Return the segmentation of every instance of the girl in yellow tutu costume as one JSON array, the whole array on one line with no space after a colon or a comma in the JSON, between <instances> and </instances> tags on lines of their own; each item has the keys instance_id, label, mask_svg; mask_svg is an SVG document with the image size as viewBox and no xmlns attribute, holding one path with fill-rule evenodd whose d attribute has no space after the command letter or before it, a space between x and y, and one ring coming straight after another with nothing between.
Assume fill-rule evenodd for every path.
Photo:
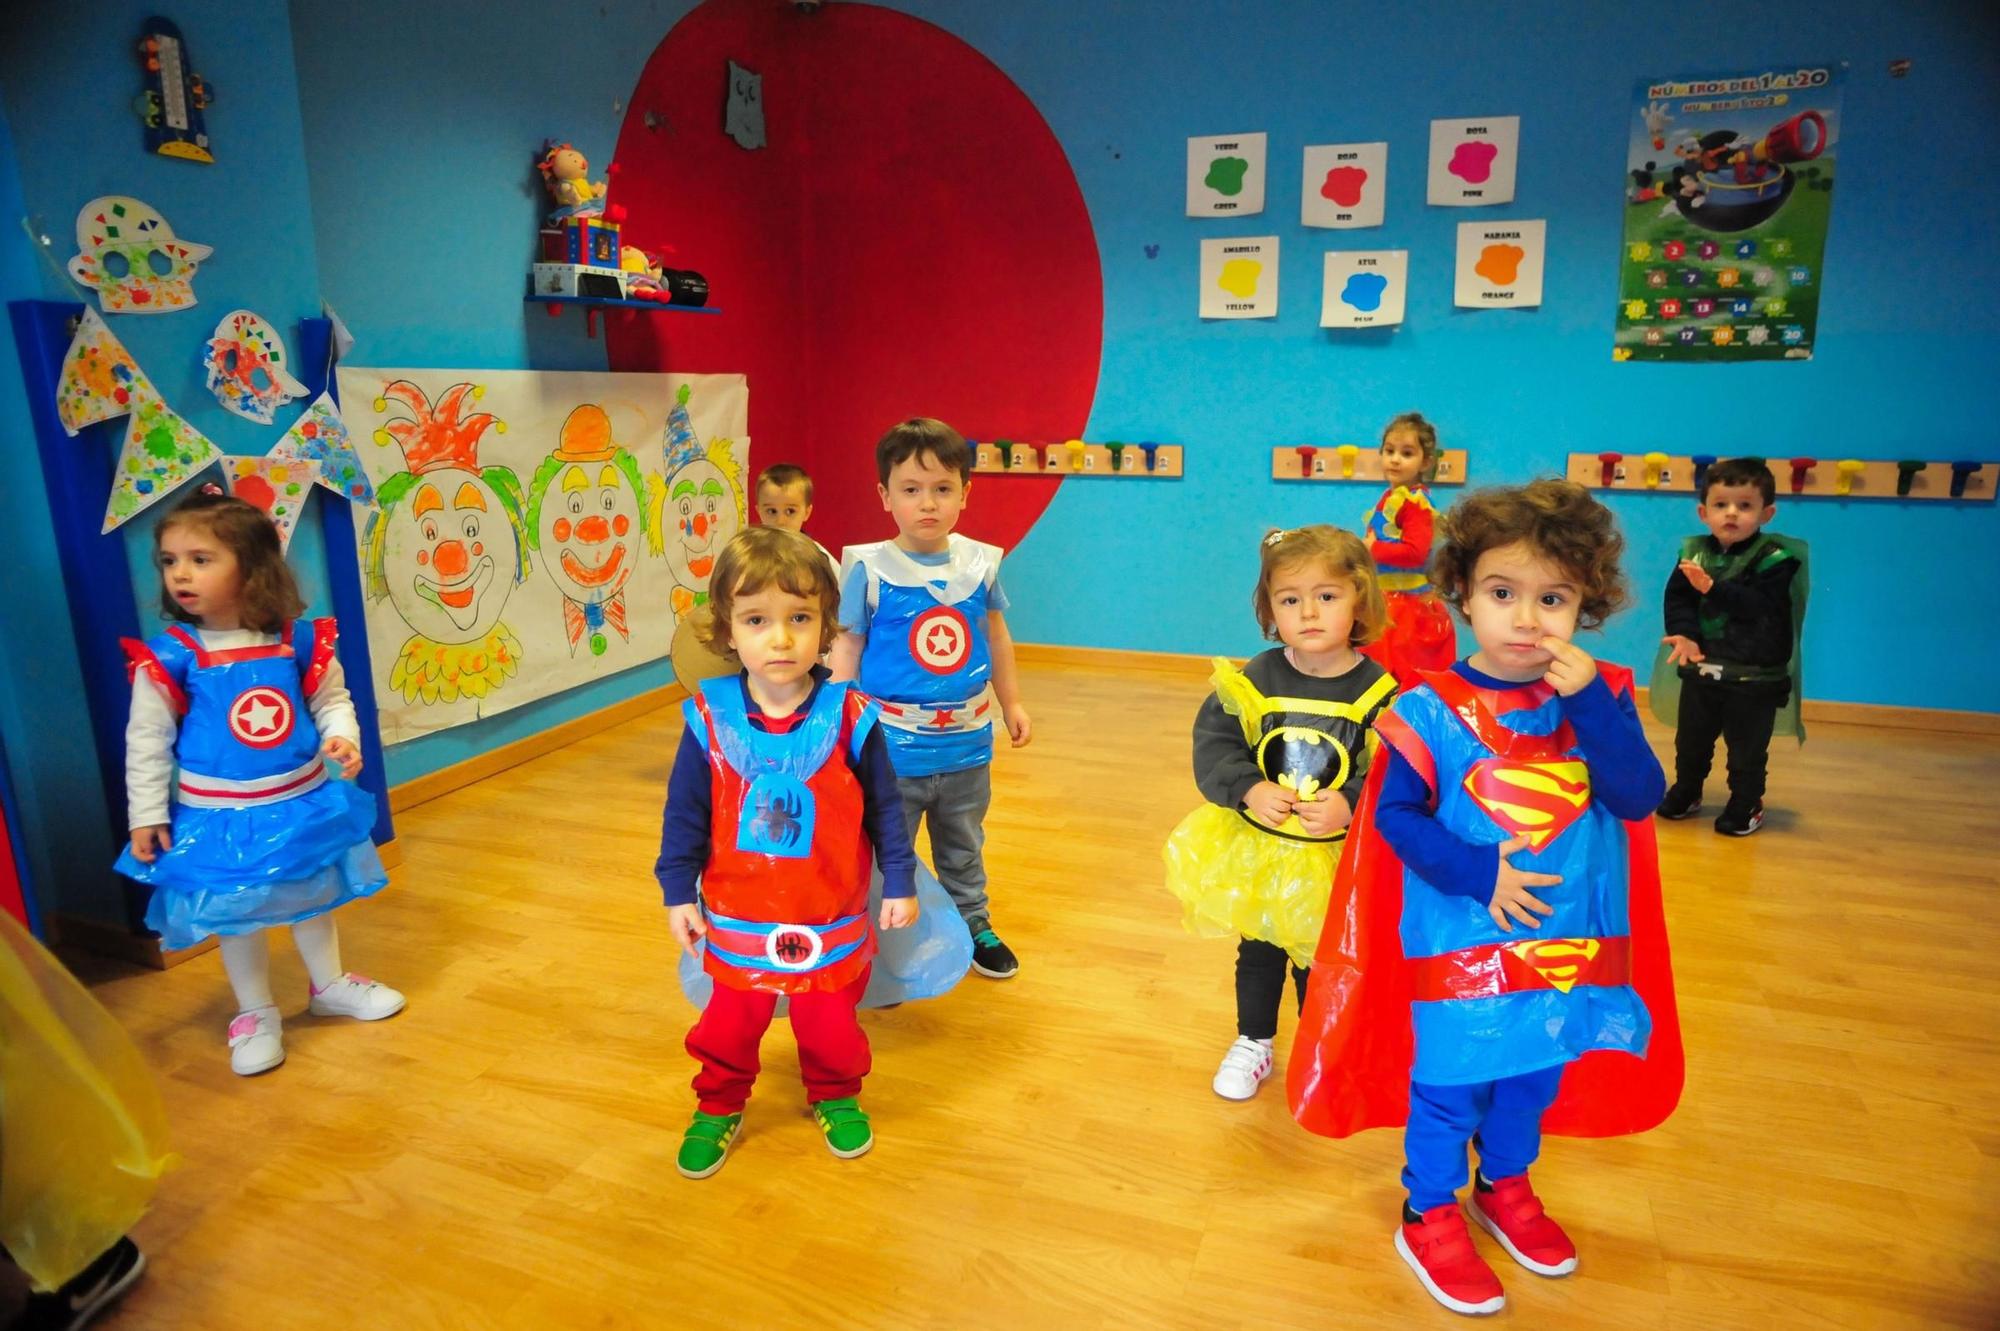
<instances>
[{"instance_id":1,"label":"girl in yellow tutu costume","mask_svg":"<svg viewBox=\"0 0 2000 1331\"><path fill-rule=\"evenodd\" d=\"M1217 657L1213 693L1194 722L1193 749L1196 784L1207 801L1178 824L1165 847L1168 887L1183 903L1187 928L1205 937L1240 935L1236 972L1238 1032L1212 1082L1217 1095L1248 1100L1273 1069L1272 1048L1289 963L1299 1001L1303 1000L1308 965L1320 934L1335 866L1375 743L1371 724L1396 696L1394 676L1356 650L1380 636L1387 615L1369 552L1357 535L1331 526L1318 525L1267 534L1252 608L1265 637L1283 644L1252 658L1241 671Z\"/></svg>"}]
</instances>

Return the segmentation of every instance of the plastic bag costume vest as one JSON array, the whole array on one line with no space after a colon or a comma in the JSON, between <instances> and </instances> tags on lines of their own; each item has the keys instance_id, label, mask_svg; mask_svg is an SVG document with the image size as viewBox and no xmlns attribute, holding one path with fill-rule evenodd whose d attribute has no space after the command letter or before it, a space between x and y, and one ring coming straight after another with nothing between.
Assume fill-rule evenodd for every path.
<instances>
[{"instance_id":1,"label":"plastic bag costume vest","mask_svg":"<svg viewBox=\"0 0 2000 1331\"><path fill-rule=\"evenodd\" d=\"M871 614L859 671L860 685L881 702L881 720L897 776L916 777L977 767L991 761L993 703L986 695L992 669L985 620L1002 550L953 534L948 539L949 563L939 566L923 565L891 541L848 547L844 552L842 582L857 563L865 569Z\"/></svg>"},{"instance_id":2,"label":"plastic bag costume vest","mask_svg":"<svg viewBox=\"0 0 2000 1331\"><path fill-rule=\"evenodd\" d=\"M168 949L188 948L209 934L235 935L310 918L380 889L388 879L370 837L377 813L373 797L350 782L331 779L320 754L320 737L307 705L333 657L337 630L332 618L298 622L270 646L209 651L192 630L177 625L145 643L123 640L132 673L144 672L179 715L171 847L144 864L127 847L115 864L119 872L154 889L145 918Z\"/></svg>"},{"instance_id":3,"label":"plastic bag costume vest","mask_svg":"<svg viewBox=\"0 0 2000 1331\"><path fill-rule=\"evenodd\" d=\"M867 912L872 850L863 827L863 789L849 763L876 722L876 704L844 683L821 683L805 719L787 733L765 732L750 726L738 677L705 681L684 707L687 723L702 739L708 752L712 783L711 846L700 889L709 931L703 943L703 968L715 983L785 993L844 988L876 955L875 931Z\"/></svg>"},{"instance_id":4,"label":"plastic bag costume vest","mask_svg":"<svg viewBox=\"0 0 2000 1331\"><path fill-rule=\"evenodd\" d=\"M1802 629L1809 593L1809 545L1802 539L1763 531L1750 548L1726 557L1712 552L1709 540L1700 536L1684 538L1678 559L1697 562L1718 581L1725 581L1768 562L1792 557L1800 565L1790 585L1793 646L1789 664L1776 668L1742 667L1719 661L1676 667L1669 657L1670 648L1663 643L1657 653L1650 682L1649 705L1656 718L1668 726L1678 727L1681 679L1705 675L1725 682L1789 678L1792 688L1786 702L1776 713L1773 734L1795 736L1800 744L1806 739L1802 713L1803 686ZM1703 614L1704 632L1719 631L1723 617Z\"/></svg>"},{"instance_id":5,"label":"plastic bag costume vest","mask_svg":"<svg viewBox=\"0 0 2000 1331\"><path fill-rule=\"evenodd\" d=\"M1684 1068L1650 818L1625 824L1591 800L1587 771L1547 686L1487 694L1452 672L1436 672L1377 723L1381 734L1436 792L1436 816L1454 833L1478 845L1527 835L1532 845L1513 860L1519 867L1563 875L1564 883L1541 894L1556 910L1538 930L1503 933L1477 899L1441 892L1401 865L1373 825L1382 768L1373 773L1341 863L1287 1074L1288 1097L1301 1124L1331 1137L1406 1120L1409 1082L1467 1085L1569 1063L1558 1099L1545 1118L1546 1131L1587 1137L1642 1131L1664 1120L1678 1101ZM1630 671L1604 663L1599 670L1615 693L1630 693Z\"/></svg>"},{"instance_id":6,"label":"plastic bag costume vest","mask_svg":"<svg viewBox=\"0 0 2000 1331\"><path fill-rule=\"evenodd\" d=\"M1449 668L1456 656L1456 637L1450 616L1428 581L1429 546L1409 564L1378 563L1376 573L1387 603L1388 623L1383 638L1363 648L1363 654L1389 668L1404 689L1416 687L1422 672ZM1402 540L1404 511L1413 505L1434 518L1435 511L1425 486L1387 489L1370 512L1364 528L1369 542Z\"/></svg>"},{"instance_id":7,"label":"plastic bag costume vest","mask_svg":"<svg viewBox=\"0 0 2000 1331\"><path fill-rule=\"evenodd\" d=\"M1168 889L1183 902L1185 927L1201 937L1244 936L1284 946L1299 966L1308 965L1323 922L1334 866L1347 830L1318 838L1306 832L1295 813L1275 828L1258 820L1246 809L1227 810L1206 802L1185 817L1170 836L1164 851ZM1210 680L1224 709L1240 722L1246 743L1267 780L1307 798L1335 792L1371 761L1378 742L1367 724L1374 711L1395 694L1396 680L1385 674L1355 702L1264 696L1244 673L1218 657Z\"/></svg>"}]
</instances>

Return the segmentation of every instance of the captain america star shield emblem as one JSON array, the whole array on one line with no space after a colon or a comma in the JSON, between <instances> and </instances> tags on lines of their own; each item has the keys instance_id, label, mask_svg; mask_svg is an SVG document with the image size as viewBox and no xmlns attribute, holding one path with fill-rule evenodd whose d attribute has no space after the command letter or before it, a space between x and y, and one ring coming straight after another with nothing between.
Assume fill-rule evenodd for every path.
<instances>
[{"instance_id":1,"label":"captain america star shield emblem","mask_svg":"<svg viewBox=\"0 0 2000 1331\"><path fill-rule=\"evenodd\" d=\"M292 733L295 717L293 702L283 691L267 686L246 688L229 707L228 722L232 735L243 744L259 749L272 748L284 742Z\"/></svg>"},{"instance_id":2,"label":"captain america star shield emblem","mask_svg":"<svg viewBox=\"0 0 2000 1331\"><path fill-rule=\"evenodd\" d=\"M909 639L912 656L922 668L934 674L949 675L960 669L967 657L970 644L970 631L965 617L953 607L939 605L917 616L913 623Z\"/></svg>"}]
</instances>

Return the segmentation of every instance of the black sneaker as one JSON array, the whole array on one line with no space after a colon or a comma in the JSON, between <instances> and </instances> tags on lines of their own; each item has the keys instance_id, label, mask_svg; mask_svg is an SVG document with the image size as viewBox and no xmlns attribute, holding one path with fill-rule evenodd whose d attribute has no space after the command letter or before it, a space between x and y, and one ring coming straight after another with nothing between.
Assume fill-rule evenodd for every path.
<instances>
[{"instance_id":1,"label":"black sneaker","mask_svg":"<svg viewBox=\"0 0 2000 1331\"><path fill-rule=\"evenodd\" d=\"M1656 810L1657 816L1663 819L1680 820L1689 818L1698 813L1701 807L1701 792L1699 788L1690 789L1677 784L1669 789Z\"/></svg>"},{"instance_id":2,"label":"black sneaker","mask_svg":"<svg viewBox=\"0 0 2000 1331\"><path fill-rule=\"evenodd\" d=\"M1012 978L1019 971L1019 961L1013 952L989 926L977 932L973 939L972 969L982 975L994 979Z\"/></svg>"},{"instance_id":3,"label":"black sneaker","mask_svg":"<svg viewBox=\"0 0 2000 1331\"><path fill-rule=\"evenodd\" d=\"M1761 800L1742 800L1732 797L1728 802L1723 812L1714 822L1714 829L1721 834L1741 837L1750 835L1757 831L1764 821L1764 810Z\"/></svg>"},{"instance_id":4,"label":"black sneaker","mask_svg":"<svg viewBox=\"0 0 2000 1331\"><path fill-rule=\"evenodd\" d=\"M19 1331L78 1331L129 1289L145 1270L146 1258L130 1238L122 1238L81 1273L53 1292L31 1295L18 1326Z\"/></svg>"}]
</instances>

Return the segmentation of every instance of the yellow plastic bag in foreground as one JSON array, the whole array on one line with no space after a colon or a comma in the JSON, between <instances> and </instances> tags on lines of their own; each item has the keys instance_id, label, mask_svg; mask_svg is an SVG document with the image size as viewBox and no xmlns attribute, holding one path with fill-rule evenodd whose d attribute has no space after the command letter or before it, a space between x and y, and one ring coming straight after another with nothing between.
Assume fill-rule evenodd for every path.
<instances>
[{"instance_id":1,"label":"yellow plastic bag in foreground","mask_svg":"<svg viewBox=\"0 0 2000 1331\"><path fill-rule=\"evenodd\" d=\"M6 912L0 910L0 1242L40 1288L53 1288L68 1280L130 1230L147 1206L160 1177L175 1161L168 1151L165 1115L155 1082L129 1037L106 1010Z\"/></svg>"}]
</instances>

